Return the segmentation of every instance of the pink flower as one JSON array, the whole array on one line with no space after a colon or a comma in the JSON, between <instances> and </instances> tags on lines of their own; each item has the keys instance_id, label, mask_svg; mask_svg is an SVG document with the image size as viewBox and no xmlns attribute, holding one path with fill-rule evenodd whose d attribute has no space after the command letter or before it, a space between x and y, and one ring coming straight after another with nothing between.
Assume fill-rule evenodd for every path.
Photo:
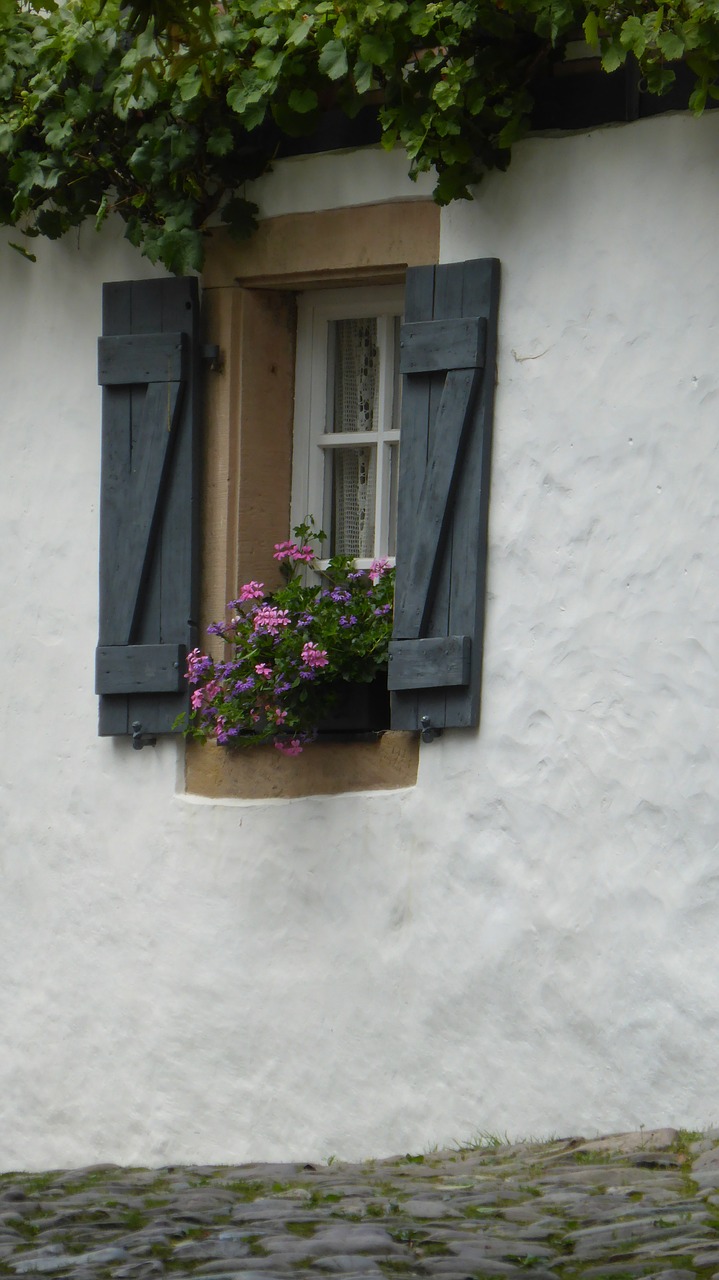
<instances>
[{"instance_id":1,"label":"pink flower","mask_svg":"<svg viewBox=\"0 0 719 1280\"><path fill-rule=\"evenodd\" d=\"M259 663L255 665L255 672L261 677L268 678L272 676L272 669L267 663Z\"/></svg>"},{"instance_id":2,"label":"pink flower","mask_svg":"<svg viewBox=\"0 0 719 1280\"><path fill-rule=\"evenodd\" d=\"M313 549L308 543L301 547L296 543L292 541L285 541L274 545L274 549L273 558L279 561L288 560L310 564L313 562L315 557Z\"/></svg>"},{"instance_id":3,"label":"pink flower","mask_svg":"<svg viewBox=\"0 0 719 1280\"><path fill-rule=\"evenodd\" d=\"M191 705L193 710L198 710L202 708L205 698L205 690L201 688L194 690L191 696Z\"/></svg>"},{"instance_id":4,"label":"pink flower","mask_svg":"<svg viewBox=\"0 0 719 1280\"><path fill-rule=\"evenodd\" d=\"M221 692L221 683L217 680L211 680L205 687L204 692L207 699L211 701L213 699Z\"/></svg>"},{"instance_id":5,"label":"pink flower","mask_svg":"<svg viewBox=\"0 0 719 1280\"><path fill-rule=\"evenodd\" d=\"M302 649L301 656L303 661L309 668L321 668L328 665L327 651L321 649L313 642L306 642Z\"/></svg>"},{"instance_id":6,"label":"pink flower","mask_svg":"<svg viewBox=\"0 0 719 1280\"><path fill-rule=\"evenodd\" d=\"M275 720L278 725L282 724L287 717L288 711L278 708L274 708L274 714Z\"/></svg>"},{"instance_id":7,"label":"pink flower","mask_svg":"<svg viewBox=\"0 0 719 1280\"><path fill-rule=\"evenodd\" d=\"M382 558L373 560L368 575L374 586L388 570L390 566L387 558Z\"/></svg>"},{"instance_id":8,"label":"pink flower","mask_svg":"<svg viewBox=\"0 0 719 1280\"><path fill-rule=\"evenodd\" d=\"M236 603L249 601L255 599L262 599L265 594L264 584L252 580L241 587Z\"/></svg>"},{"instance_id":9,"label":"pink flower","mask_svg":"<svg viewBox=\"0 0 719 1280\"><path fill-rule=\"evenodd\" d=\"M285 541L274 545L274 549L273 558L279 561L289 558L293 558L292 554L297 548L296 544L291 541Z\"/></svg>"},{"instance_id":10,"label":"pink flower","mask_svg":"<svg viewBox=\"0 0 719 1280\"><path fill-rule=\"evenodd\" d=\"M255 632L262 630L272 635L276 635L281 627L289 625L290 621L288 610L281 610L274 606L266 605L258 607L253 616L253 628Z\"/></svg>"},{"instance_id":11,"label":"pink flower","mask_svg":"<svg viewBox=\"0 0 719 1280\"><path fill-rule=\"evenodd\" d=\"M303 748L299 738L292 738L289 742L279 741L275 741L274 746L283 754L290 756L297 756L302 752Z\"/></svg>"}]
</instances>

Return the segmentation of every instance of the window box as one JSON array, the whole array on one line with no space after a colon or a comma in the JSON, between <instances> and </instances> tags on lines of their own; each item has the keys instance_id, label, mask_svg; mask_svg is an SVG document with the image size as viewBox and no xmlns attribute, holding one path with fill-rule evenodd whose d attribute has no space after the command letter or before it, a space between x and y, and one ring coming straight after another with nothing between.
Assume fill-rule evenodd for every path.
<instances>
[{"instance_id":1,"label":"window box","mask_svg":"<svg viewBox=\"0 0 719 1280\"><path fill-rule=\"evenodd\" d=\"M390 703L387 685L387 673L384 669L371 682L355 683L341 680L336 682L337 701L333 712L318 725L318 741L339 741L361 737L375 738L390 728Z\"/></svg>"}]
</instances>

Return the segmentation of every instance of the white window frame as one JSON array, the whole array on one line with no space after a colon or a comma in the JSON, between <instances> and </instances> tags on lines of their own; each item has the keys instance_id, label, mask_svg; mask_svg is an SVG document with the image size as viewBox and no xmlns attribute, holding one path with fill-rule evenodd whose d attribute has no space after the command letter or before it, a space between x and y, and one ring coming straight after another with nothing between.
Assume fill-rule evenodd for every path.
<instances>
[{"instance_id":1,"label":"white window frame","mask_svg":"<svg viewBox=\"0 0 719 1280\"><path fill-rule=\"evenodd\" d=\"M400 285L309 291L298 299L298 309L292 482L291 523L294 528L311 513L319 523L325 518L331 487L330 468L325 465L328 451L342 446L372 444L377 450L374 557L357 559L358 568L368 568L374 558L386 555L389 544L390 486L390 446L399 444L399 427L392 427L393 402L398 391L399 353L395 344L396 319L404 314L404 287ZM337 320L365 318L378 318L377 332L380 357L377 431L349 434L328 431L328 395L332 382L330 362L330 323ZM398 402L393 413L398 424Z\"/></svg>"}]
</instances>

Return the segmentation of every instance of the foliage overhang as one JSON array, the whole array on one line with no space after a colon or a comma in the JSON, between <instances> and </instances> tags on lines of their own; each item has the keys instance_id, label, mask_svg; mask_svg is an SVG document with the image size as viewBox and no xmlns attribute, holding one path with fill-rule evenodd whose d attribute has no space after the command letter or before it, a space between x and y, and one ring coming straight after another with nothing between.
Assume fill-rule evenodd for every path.
<instances>
[{"instance_id":1,"label":"foliage overhang","mask_svg":"<svg viewBox=\"0 0 719 1280\"><path fill-rule=\"evenodd\" d=\"M599 49L604 71L613 72L630 56L636 59L649 92L661 94L673 84L677 62L685 62L696 80L689 107L698 114L719 92L719 0L618 0L227 0L129 0L66 0L0 0L0 225L17 227L26 236L58 237L92 216L99 227L111 211L125 220L127 237L149 258L178 273L201 268L208 224L219 219L239 238L252 232L255 209L242 193L243 185L268 169L282 137L309 134L330 106L352 116L369 101L378 103L382 146L405 148L411 176L431 169L436 176L435 198L441 203L465 197L487 169L507 167L513 144L529 130L534 87L578 32Z\"/></svg>"}]
</instances>

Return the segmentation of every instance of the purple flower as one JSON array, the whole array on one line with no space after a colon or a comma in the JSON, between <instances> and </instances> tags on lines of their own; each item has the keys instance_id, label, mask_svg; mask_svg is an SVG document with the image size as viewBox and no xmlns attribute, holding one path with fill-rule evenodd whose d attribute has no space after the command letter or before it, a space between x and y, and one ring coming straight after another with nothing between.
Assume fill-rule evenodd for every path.
<instances>
[{"instance_id":1,"label":"purple flower","mask_svg":"<svg viewBox=\"0 0 719 1280\"><path fill-rule=\"evenodd\" d=\"M331 593L331 598L334 602L341 603L345 603L351 599L351 595L346 589L340 588L335 588Z\"/></svg>"},{"instance_id":2,"label":"purple flower","mask_svg":"<svg viewBox=\"0 0 719 1280\"><path fill-rule=\"evenodd\" d=\"M298 618L297 627L299 629L307 627L314 621L314 615L307 612L305 612Z\"/></svg>"},{"instance_id":3,"label":"purple flower","mask_svg":"<svg viewBox=\"0 0 719 1280\"><path fill-rule=\"evenodd\" d=\"M379 617L383 616L390 612L391 606L388 602L385 605L378 607L373 610L374 616Z\"/></svg>"},{"instance_id":4,"label":"purple flower","mask_svg":"<svg viewBox=\"0 0 719 1280\"><path fill-rule=\"evenodd\" d=\"M242 693L250 691L254 688L255 681L254 677L251 675L244 680L236 682L233 688L233 695L238 695Z\"/></svg>"},{"instance_id":5,"label":"purple flower","mask_svg":"<svg viewBox=\"0 0 719 1280\"><path fill-rule=\"evenodd\" d=\"M215 622L207 626L207 634L219 635L223 635L225 630L225 624L221 622Z\"/></svg>"},{"instance_id":6,"label":"purple flower","mask_svg":"<svg viewBox=\"0 0 719 1280\"><path fill-rule=\"evenodd\" d=\"M187 669L185 677L191 684L197 684L205 673L211 668L212 664L210 657L201 653L199 648L194 648L187 657Z\"/></svg>"},{"instance_id":7,"label":"purple flower","mask_svg":"<svg viewBox=\"0 0 719 1280\"><path fill-rule=\"evenodd\" d=\"M357 622L357 618L354 614L347 617L343 615L339 619L339 626L346 628L355 625Z\"/></svg>"}]
</instances>

